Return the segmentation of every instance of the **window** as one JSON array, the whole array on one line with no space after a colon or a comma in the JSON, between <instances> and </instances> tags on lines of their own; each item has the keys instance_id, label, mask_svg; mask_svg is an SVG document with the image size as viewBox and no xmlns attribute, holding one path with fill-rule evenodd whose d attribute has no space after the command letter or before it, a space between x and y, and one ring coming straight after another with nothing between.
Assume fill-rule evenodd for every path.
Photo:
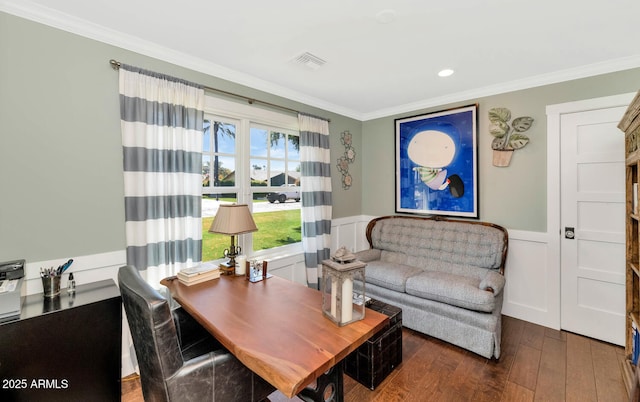
<instances>
[{"instance_id":1,"label":"window","mask_svg":"<svg viewBox=\"0 0 640 402\"><path fill-rule=\"evenodd\" d=\"M217 121L210 119L205 119L203 129L204 133L203 144L203 188L215 188L227 186L235 187L235 176L231 173L235 173L236 149L236 123L227 121Z\"/></svg>"},{"instance_id":2,"label":"window","mask_svg":"<svg viewBox=\"0 0 640 402\"><path fill-rule=\"evenodd\" d=\"M285 254L301 251L300 176L299 136L297 118L253 107L207 97L204 127L202 180L203 192L202 206L203 236L203 261L222 258L224 251L230 244L229 236L207 233L220 203L244 203L249 205L258 228L257 232L240 236L238 243L242 248L242 253L250 257L258 257L274 251Z\"/></svg>"},{"instance_id":3,"label":"window","mask_svg":"<svg viewBox=\"0 0 640 402\"><path fill-rule=\"evenodd\" d=\"M202 209L202 236L203 240L202 261L208 261L223 257L225 248L229 248L230 242L228 236L208 232L218 207L222 203L233 203L238 201L236 182L235 178L237 157L236 136L237 121L213 117L207 115L204 120L203 129L202 184L203 188Z\"/></svg>"}]
</instances>

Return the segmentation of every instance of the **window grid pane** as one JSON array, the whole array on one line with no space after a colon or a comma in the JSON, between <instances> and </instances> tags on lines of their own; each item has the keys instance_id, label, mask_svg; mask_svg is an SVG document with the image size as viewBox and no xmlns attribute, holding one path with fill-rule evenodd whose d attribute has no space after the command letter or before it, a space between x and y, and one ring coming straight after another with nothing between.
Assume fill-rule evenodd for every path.
<instances>
[{"instance_id":1,"label":"window grid pane","mask_svg":"<svg viewBox=\"0 0 640 402\"><path fill-rule=\"evenodd\" d=\"M205 116L203 147L203 201L202 205L203 227L203 261L222 258L216 247L229 248L229 236L215 240L208 231L219 204L231 202L250 203L258 231L251 234L241 235L238 240L243 248L243 253L250 258L254 251L265 250L301 242L301 228L299 187L300 165L297 132L253 123L246 119L230 119ZM275 198L268 196L275 193L280 197Z\"/></svg>"}]
</instances>

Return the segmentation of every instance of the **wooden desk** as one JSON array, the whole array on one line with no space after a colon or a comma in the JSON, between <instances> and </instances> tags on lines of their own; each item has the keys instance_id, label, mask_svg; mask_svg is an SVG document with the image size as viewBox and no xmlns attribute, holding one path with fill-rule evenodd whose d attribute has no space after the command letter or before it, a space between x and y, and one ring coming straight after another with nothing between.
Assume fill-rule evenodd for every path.
<instances>
[{"instance_id":1,"label":"wooden desk","mask_svg":"<svg viewBox=\"0 0 640 402\"><path fill-rule=\"evenodd\" d=\"M184 286L174 277L164 279L161 283L168 287L174 299L202 325L207 329L246 366L278 389L287 397L292 398L324 373L333 367L375 333L383 327L388 317L367 308L364 319L342 327L337 326L323 316L321 308L321 292L275 276L265 281L250 283L243 277L223 276L218 279L191 286Z\"/></svg>"}]
</instances>

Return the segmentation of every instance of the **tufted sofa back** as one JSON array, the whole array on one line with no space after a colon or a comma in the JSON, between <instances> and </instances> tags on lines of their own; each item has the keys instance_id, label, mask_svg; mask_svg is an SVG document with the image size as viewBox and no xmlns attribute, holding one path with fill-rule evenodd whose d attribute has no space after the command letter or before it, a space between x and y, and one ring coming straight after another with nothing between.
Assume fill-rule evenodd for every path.
<instances>
[{"instance_id":1,"label":"tufted sofa back","mask_svg":"<svg viewBox=\"0 0 640 402\"><path fill-rule=\"evenodd\" d=\"M422 267L426 269L448 271L466 271L458 273L468 275L473 267L498 270L503 273L507 253L508 233L503 227L494 224L483 222L453 220L437 217L418 217L386 216L372 220L367 227L367 238L371 247L382 251L381 257L383 261Z\"/></svg>"}]
</instances>

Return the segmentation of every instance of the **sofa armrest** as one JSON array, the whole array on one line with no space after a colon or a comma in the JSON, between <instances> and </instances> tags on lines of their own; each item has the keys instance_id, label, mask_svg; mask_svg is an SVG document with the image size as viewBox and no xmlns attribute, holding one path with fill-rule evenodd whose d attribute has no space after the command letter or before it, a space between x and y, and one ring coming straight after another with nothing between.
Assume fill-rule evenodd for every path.
<instances>
[{"instance_id":1,"label":"sofa armrest","mask_svg":"<svg viewBox=\"0 0 640 402\"><path fill-rule=\"evenodd\" d=\"M365 250L357 252L355 254L356 259L357 259L363 262L368 262L376 260L379 260L381 256L381 250L377 249L367 249L369 250Z\"/></svg>"},{"instance_id":2,"label":"sofa armrest","mask_svg":"<svg viewBox=\"0 0 640 402\"><path fill-rule=\"evenodd\" d=\"M490 270L481 281L479 285L480 289L492 292L496 296L500 294L504 287L505 283L505 277L497 271Z\"/></svg>"}]
</instances>

